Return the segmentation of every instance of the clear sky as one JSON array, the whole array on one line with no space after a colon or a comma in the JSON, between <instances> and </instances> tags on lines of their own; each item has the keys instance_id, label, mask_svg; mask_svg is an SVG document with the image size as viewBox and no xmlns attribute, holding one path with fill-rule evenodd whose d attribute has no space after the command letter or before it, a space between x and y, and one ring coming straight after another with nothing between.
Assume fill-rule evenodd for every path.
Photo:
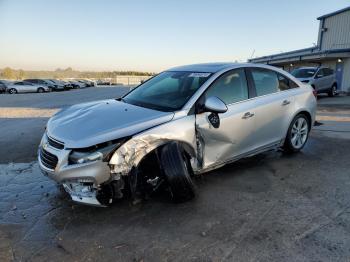
<instances>
[{"instance_id":1,"label":"clear sky","mask_svg":"<svg viewBox=\"0 0 350 262\"><path fill-rule=\"evenodd\" d=\"M311 46L317 42L318 24L317 17L324 14L349 6L350 0L194 0L57 0L0 0L0 68L7 66L18 69L51 69L71 67L81 70L132 70L159 71L177 65L203 62L226 61L246 61L255 49L255 56L267 55Z\"/></svg>"}]
</instances>

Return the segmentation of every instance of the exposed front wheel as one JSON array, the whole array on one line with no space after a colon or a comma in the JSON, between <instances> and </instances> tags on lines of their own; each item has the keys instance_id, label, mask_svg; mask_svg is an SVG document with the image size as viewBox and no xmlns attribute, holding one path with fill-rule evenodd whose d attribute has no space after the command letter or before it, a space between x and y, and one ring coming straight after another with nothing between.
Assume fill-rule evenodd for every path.
<instances>
[{"instance_id":1,"label":"exposed front wheel","mask_svg":"<svg viewBox=\"0 0 350 262\"><path fill-rule=\"evenodd\" d=\"M174 202L184 202L194 198L195 194L195 187L190 176L191 168L189 165L189 162L184 153L184 152L177 142L173 142L164 146L161 151L161 162L165 178L169 185L171 197Z\"/></svg>"},{"instance_id":2,"label":"exposed front wheel","mask_svg":"<svg viewBox=\"0 0 350 262\"><path fill-rule=\"evenodd\" d=\"M291 153L298 152L304 147L307 141L309 134L310 129L310 125L309 121L305 115L303 114L298 114L293 120L290 125L285 141L284 146L283 145L284 150Z\"/></svg>"},{"instance_id":3,"label":"exposed front wheel","mask_svg":"<svg viewBox=\"0 0 350 262\"><path fill-rule=\"evenodd\" d=\"M45 90L42 88L38 88L37 91L39 93L43 93Z\"/></svg>"}]
</instances>

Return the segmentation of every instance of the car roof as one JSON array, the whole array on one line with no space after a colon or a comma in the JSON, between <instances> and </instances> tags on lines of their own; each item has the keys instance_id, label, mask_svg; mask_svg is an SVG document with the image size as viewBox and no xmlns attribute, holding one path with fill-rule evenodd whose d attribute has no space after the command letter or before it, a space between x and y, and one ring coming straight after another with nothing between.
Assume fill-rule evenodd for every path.
<instances>
[{"instance_id":1,"label":"car roof","mask_svg":"<svg viewBox=\"0 0 350 262\"><path fill-rule=\"evenodd\" d=\"M181 72L179 71L190 72L194 72L211 73L215 73L219 72L223 70L228 70L243 67L252 67L270 69L279 71L279 68L264 64L248 63L205 63L201 64L196 64L181 66L175 67L169 69L165 71Z\"/></svg>"},{"instance_id":2,"label":"car roof","mask_svg":"<svg viewBox=\"0 0 350 262\"><path fill-rule=\"evenodd\" d=\"M317 69L321 67L312 67L308 66L310 67L299 67L295 69Z\"/></svg>"},{"instance_id":3,"label":"car roof","mask_svg":"<svg viewBox=\"0 0 350 262\"><path fill-rule=\"evenodd\" d=\"M175 67L165 71L183 71L196 72L200 72L215 73L225 69L233 68L238 67L242 65L246 65L245 66L248 64L232 63L205 63L201 64L196 64L181 66Z\"/></svg>"}]
</instances>

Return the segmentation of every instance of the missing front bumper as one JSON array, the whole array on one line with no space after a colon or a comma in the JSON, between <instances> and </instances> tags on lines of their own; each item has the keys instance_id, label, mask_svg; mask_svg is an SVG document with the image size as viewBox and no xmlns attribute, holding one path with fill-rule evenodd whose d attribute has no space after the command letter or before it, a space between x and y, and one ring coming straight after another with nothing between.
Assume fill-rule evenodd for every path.
<instances>
[{"instance_id":1,"label":"missing front bumper","mask_svg":"<svg viewBox=\"0 0 350 262\"><path fill-rule=\"evenodd\" d=\"M90 185L85 185L81 183L63 183L63 186L65 190L70 196L73 201L76 202L87 205L103 207L107 206L103 204L97 199L97 193L99 192Z\"/></svg>"}]
</instances>

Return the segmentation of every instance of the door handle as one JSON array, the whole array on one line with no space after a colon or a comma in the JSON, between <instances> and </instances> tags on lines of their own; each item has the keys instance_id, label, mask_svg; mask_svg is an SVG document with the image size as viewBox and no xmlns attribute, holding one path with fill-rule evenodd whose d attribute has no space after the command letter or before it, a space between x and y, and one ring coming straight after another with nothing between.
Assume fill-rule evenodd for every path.
<instances>
[{"instance_id":1,"label":"door handle","mask_svg":"<svg viewBox=\"0 0 350 262\"><path fill-rule=\"evenodd\" d=\"M242 119L246 119L250 118L254 116L254 113L247 112L243 115Z\"/></svg>"},{"instance_id":2,"label":"door handle","mask_svg":"<svg viewBox=\"0 0 350 262\"><path fill-rule=\"evenodd\" d=\"M285 106L290 104L290 101L289 100L285 100L282 102L282 106Z\"/></svg>"}]
</instances>

